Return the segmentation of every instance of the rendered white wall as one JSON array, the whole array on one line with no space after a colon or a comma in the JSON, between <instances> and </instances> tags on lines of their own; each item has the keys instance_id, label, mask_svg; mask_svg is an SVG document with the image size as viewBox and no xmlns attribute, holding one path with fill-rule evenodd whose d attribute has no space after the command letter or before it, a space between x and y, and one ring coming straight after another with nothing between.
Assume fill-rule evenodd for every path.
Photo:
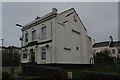
<instances>
[{"instance_id":1,"label":"rendered white wall","mask_svg":"<svg viewBox=\"0 0 120 80\"><path fill-rule=\"evenodd\" d=\"M73 16L76 14L73 9L70 10L58 15L58 16L42 23L33 27L36 32L36 39L39 43L40 42L48 40L51 40L52 38L52 43L46 43L50 46L47 51L47 56L46 60L41 60L41 47L45 46L47 44L38 45L37 47L35 46L27 47L28 50L33 49L34 49L36 53L35 56L35 60L37 63L37 64L54 63L61 63L82 64L89 64L89 61L91 57L91 53L92 49L90 45L91 45L91 38L90 40L87 36L87 33L82 24L79 20L78 16L77 18L77 22L74 21ZM41 27L43 27L43 23L45 27L46 25L47 31L47 38L45 40L41 40ZM33 29L31 27L30 29L24 31L23 33L24 35L26 31L29 33L29 41L27 42L31 42L31 34ZM30 61L29 56L28 57L27 59L22 59L22 62L25 63ZM74 12L74 13L67 17L64 17L67 15L73 12ZM79 35L78 33L71 31L73 30L74 30L80 33ZM79 47L79 50L76 50L76 47ZM65 48L71 49L69 50L63 49ZM25 45L24 41L23 44L21 45L25 46ZM66 21L69 21L65 23L62 23ZM24 49L25 48L21 49L24 50ZM25 39L23 39L24 40L25 42ZM29 55L29 51L28 54Z\"/></svg>"}]
</instances>

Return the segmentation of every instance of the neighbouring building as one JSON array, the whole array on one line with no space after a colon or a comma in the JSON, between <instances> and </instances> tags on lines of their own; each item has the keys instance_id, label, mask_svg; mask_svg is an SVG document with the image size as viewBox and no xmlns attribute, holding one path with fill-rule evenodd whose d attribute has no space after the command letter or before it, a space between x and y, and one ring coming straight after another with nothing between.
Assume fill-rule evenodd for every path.
<instances>
[{"instance_id":1,"label":"neighbouring building","mask_svg":"<svg viewBox=\"0 0 120 80\"><path fill-rule=\"evenodd\" d=\"M21 48L20 47L10 46L7 47L3 46L4 47L0 47L0 51L2 55L2 63L1 61L2 65L2 72L7 72L11 74L13 76L18 76L20 72L20 62Z\"/></svg>"},{"instance_id":2,"label":"neighbouring building","mask_svg":"<svg viewBox=\"0 0 120 80\"><path fill-rule=\"evenodd\" d=\"M100 42L93 44L93 48L94 54L99 53L104 50L106 49L110 51L112 53L111 56L113 57L120 58L120 41L113 41L113 39L111 35L109 38L109 41Z\"/></svg>"},{"instance_id":3,"label":"neighbouring building","mask_svg":"<svg viewBox=\"0 0 120 80\"><path fill-rule=\"evenodd\" d=\"M21 39L22 41L21 46L22 48L21 63L29 63L34 62L38 64L45 64L58 63L79 64L89 64L92 53L92 43L91 36L90 38L87 34L87 31L75 9L73 8L70 9L60 13L58 13L56 8L53 8L51 12L41 17L39 17L35 18L35 20L23 26L22 31L22 35Z\"/></svg>"},{"instance_id":4,"label":"neighbouring building","mask_svg":"<svg viewBox=\"0 0 120 80\"><path fill-rule=\"evenodd\" d=\"M5 51L7 53L15 53L18 52L16 53L21 54L21 47L11 46L5 47L7 46L2 46L4 47L0 47L0 51L3 51L1 52Z\"/></svg>"}]
</instances>

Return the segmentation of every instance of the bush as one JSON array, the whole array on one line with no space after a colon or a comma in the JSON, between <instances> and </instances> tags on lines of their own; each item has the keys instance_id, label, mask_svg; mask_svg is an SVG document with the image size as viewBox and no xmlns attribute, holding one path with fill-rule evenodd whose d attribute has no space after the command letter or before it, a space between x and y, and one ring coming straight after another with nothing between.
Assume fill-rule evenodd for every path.
<instances>
[{"instance_id":1,"label":"bush","mask_svg":"<svg viewBox=\"0 0 120 80\"><path fill-rule=\"evenodd\" d=\"M2 72L2 80L13 80L11 74L7 72Z\"/></svg>"},{"instance_id":2,"label":"bush","mask_svg":"<svg viewBox=\"0 0 120 80\"><path fill-rule=\"evenodd\" d=\"M108 50L106 49L100 52L101 53L96 53L95 57L99 57L110 58L112 53Z\"/></svg>"}]
</instances>

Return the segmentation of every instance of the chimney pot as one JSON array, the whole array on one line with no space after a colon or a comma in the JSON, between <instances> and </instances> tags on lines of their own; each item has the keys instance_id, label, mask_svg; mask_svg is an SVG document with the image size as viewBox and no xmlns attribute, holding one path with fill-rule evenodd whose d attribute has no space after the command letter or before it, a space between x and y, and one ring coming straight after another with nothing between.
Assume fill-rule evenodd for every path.
<instances>
[{"instance_id":1,"label":"chimney pot","mask_svg":"<svg viewBox=\"0 0 120 80\"><path fill-rule=\"evenodd\" d=\"M38 15L35 19L35 20L40 18Z\"/></svg>"}]
</instances>

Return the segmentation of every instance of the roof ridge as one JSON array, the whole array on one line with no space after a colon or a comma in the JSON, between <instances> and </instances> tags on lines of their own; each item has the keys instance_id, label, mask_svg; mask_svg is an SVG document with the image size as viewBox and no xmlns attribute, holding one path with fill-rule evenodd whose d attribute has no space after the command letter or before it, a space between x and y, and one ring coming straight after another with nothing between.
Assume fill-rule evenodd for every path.
<instances>
[{"instance_id":1,"label":"roof ridge","mask_svg":"<svg viewBox=\"0 0 120 80\"><path fill-rule=\"evenodd\" d=\"M73 9L75 12L75 9L74 8L70 8L68 9L63 11L57 14L59 15L64 13Z\"/></svg>"},{"instance_id":2,"label":"roof ridge","mask_svg":"<svg viewBox=\"0 0 120 80\"><path fill-rule=\"evenodd\" d=\"M105 42L100 42L93 44L93 48L98 47L103 47L108 46L109 42L110 41L103 41ZM120 46L119 42L120 44L120 41L114 41L112 42L110 47L116 47Z\"/></svg>"}]
</instances>

